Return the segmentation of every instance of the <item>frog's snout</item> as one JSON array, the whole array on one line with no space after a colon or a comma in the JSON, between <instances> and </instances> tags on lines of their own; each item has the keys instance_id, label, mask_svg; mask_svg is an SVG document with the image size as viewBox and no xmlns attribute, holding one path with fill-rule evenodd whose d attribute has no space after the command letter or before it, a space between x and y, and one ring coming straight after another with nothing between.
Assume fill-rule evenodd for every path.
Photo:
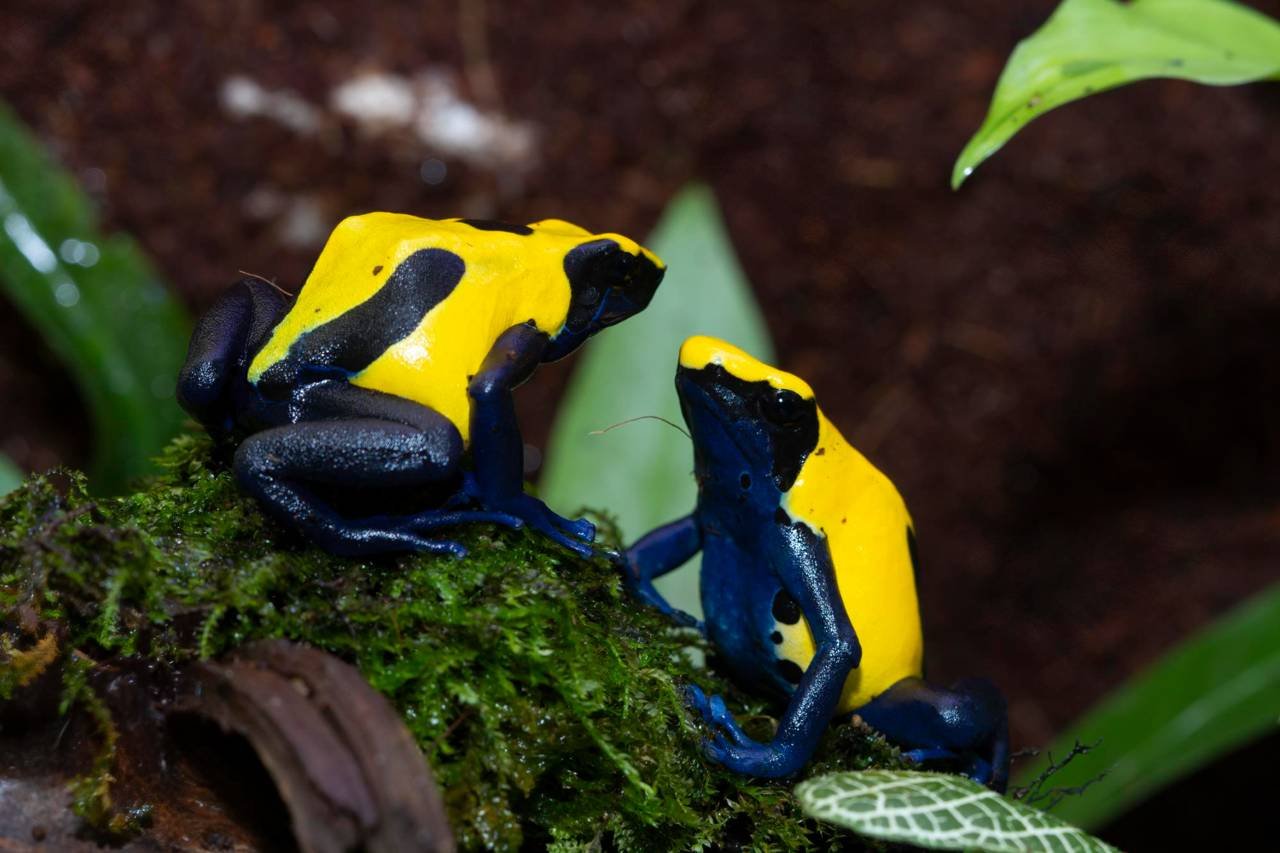
<instances>
[{"instance_id":1,"label":"frog's snout","mask_svg":"<svg viewBox=\"0 0 1280 853\"><path fill-rule=\"evenodd\" d=\"M608 295L600 319L603 325L612 325L640 312L648 306L665 274L665 268L657 264L643 253L635 255L621 253L623 269L613 285L609 287Z\"/></svg>"}]
</instances>

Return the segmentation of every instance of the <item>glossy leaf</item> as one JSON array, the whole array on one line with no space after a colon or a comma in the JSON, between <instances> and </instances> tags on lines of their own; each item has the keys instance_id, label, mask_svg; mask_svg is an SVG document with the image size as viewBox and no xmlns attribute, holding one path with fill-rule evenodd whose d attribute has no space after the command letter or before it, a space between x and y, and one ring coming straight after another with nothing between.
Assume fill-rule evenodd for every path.
<instances>
[{"instance_id":1,"label":"glossy leaf","mask_svg":"<svg viewBox=\"0 0 1280 853\"><path fill-rule=\"evenodd\" d=\"M89 411L97 439L92 475L96 490L119 490L129 478L150 470L150 460L176 432L184 417L174 400L174 383L190 331L185 313L159 282L153 269L128 237L100 235L90 203L68 174L54 163L9 109L0 104L0 293L21 311L76 380Z\"/></svg>"},{"instance_id":2,"label":"glossy leaf","mask_svg":"<svg viewBox=\"0 0 1280 853\"><path fill-rule=\"evenodd\" d=\"M1002 796L966 778L954 775L913 771L851 771L820 776L798 784L795 793L804 811L814 818L839 825L866 836L930 849L990 851L994 853L1101 853L1114 848L1046 812Z\"/></svg>"},{"instance_id":3,"label":"glossy leaf","mask_svg":"<svg viewBox=\"0 0 1280 853\"><path fill-rule=\"evenodd\" d=\"M1064 0L1043 27L1016 47L1001 75L985 122L960 154L953 171L952 186L957 188L979 164L992 155L1028 122L1056 107L1095 93L1144 79L1177 78L1212 85L1233 85L1280 76L1280 24L1249 8L1224 0L1134 0L1125 4L1114 0Z\"/></svg>"},{"instance_id":4,"label":"glossy leaf","mask_svg":"<svg viewBox=\"0 0 1280 853\"><path fill-rule=\"evenodd\" d=\"M23 482L23 472L6 456L0 453L0 496L5 495Z\"/></svg>"},{"instance_id":5,"label":"glossy leaf","mask_svg":"<svg viewBox=\"0 0 1280 853\"><path fill-rule=\"evenodd\" d=\"M652 419L626 424L601 435L592 433L636 416L657 415L683 426L674 386L678 348L687 336L700 332L724 338L765 360L774 357L765 323L728 238L711 190L703 185L684 189L670 204L647 244L668 264L668 273L647 310L598 336L585 346L553 429L541 482L541 494L552 507L568 513L583 507L601 508L615 514L628 543L657 525L691 512L696 496L689 439L670 426ZM698 613L695 573L684 571L660 579L657 586L677 607Z\"/></svg>"},{"instance_id":6,"label":"glossy leaf","mask_svg":"<svg viewBox=\"0 0 1280 853\"><path fill-rule=\"evenodd\" d=\"M1107 774L1080 795L1065 797L1054 810L1060 817L1083 826L1096 828L1169 783L1280 724L1280 585L1275 586L1185 641L1145 673L1126 683L1063 735L1049 752L1061 758L1075 742L1098 745L1086 754L1075 758L1048 781L1054 787L1080 786L1103 773ZM1023 785L1044 768L1047 756L1019 776Z\"/></svg>"}]
</instances>

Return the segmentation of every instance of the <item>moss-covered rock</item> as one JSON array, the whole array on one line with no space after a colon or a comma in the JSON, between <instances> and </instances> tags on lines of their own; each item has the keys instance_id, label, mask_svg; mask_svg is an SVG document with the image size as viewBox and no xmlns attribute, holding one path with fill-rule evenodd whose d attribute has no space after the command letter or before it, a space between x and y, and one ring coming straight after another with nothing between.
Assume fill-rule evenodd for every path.
<instances>
[{"instance_id":1,"label":"moss-covered rock","mask_svg":"<svg viewBox=\"0 0 1280 853\"><path fill-rule=\"evenodd\" d=\"M84 667L140 658L175 670L193 660L218 656L253 639L281 637L305 642L348 659L396 705L439 777L460 846L651 849L724 848L789 849L844 845L851 839L801 817L786 783L761 783L707 764L698 748L703 733L682 704L680 686L688 680L726 694L749 729L766 738L774 719L687 656L696 638L627 599L607 561L584 562L534 535L480 526L460 533L471 554L465 559L420 555L369 561L331 558L268 520L211 459L204 439L184 436L164 454L165 473L126 498L90 499L79 475L35 478L0 502L0 601L6 613L6 644L0 647L0 686L8 696L50 663L51 641L31 637L31 625L59 624L59 655L75 658L67 700L85 692ZM896 752L862 728L834 726L823 744L817 769L898 766Z\"/></svg>"}]
</instances>

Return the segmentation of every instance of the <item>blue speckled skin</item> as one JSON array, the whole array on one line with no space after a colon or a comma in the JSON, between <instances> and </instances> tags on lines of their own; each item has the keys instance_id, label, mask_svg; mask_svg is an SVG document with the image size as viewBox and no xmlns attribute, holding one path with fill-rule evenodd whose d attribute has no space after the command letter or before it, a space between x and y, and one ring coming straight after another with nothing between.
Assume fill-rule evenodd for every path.
<instances>
[{"instance_id":1,"label":"blue speckled skin","mask_svg":"<svg viewBox=\"0 0 1280 853\"><path fill-rule=\"evenodd\" d=\"M703 630L718 652L717 662L744 688L790 698L773 740L765 745L745 735L719 696L708 697L694 685L687 690L688 701L715 732L705 747L710 758L731 769L756 776L784 778L806 765L835 712L846 677L860 662L862 651L838 589L827 543L805 525L793 522L779 505L799 466L783 456L812 451L803 438L806 413L796 400L773 422L760 395L776 393L758 383L746 383L714 366L696 370L680 367L675 382L693 441L699 496L695 512L641 537L625 554L625 577L629 590L679 623ZM941 691L918 679L904 679L857 711L864 720L910 750L907 755L918 760L941 761L1001 790L1007 779L1007 739L1003 698L987 682L972 681ZM797 684L788 681L779 670L776 648L768 638L777 621L771 607L782 590L796 601L812 632L817 652ZM706 624L672 608L653 588L653 580L680 565L702 549L701 588Z\"/></svg>"},{"instance_id":2,"label":"blue speckled skin","mask_svg":"<svg viewBox=\"0 0 1280 853\"><path fill-rule=\"evenodd\" d=\"M288 385L267 393L247 380L247 367L289 307L285 297L261 281L246 278L232 287L198 323L178 385L178 401L202 424L224 450L234 449L234 471L242 487L261 501L266 511L335 554L360 556L414 550L464 555L461 544L435 535L439 529L472 522L489 522L515 527L527 525L583 556L591 555L595 529L588 521L564 519L523 490L523 447L511 392L541 364L567 355L595 333L644 309L662 278L663 269L638 256L624 264L595 263L602 254L618 247L596 240L565 261L572 291L568 320L554 337L526 324L514 325L498 337L467 389L471 403L470 448L465 448L458 428L443 415L410 400L351 384L348 375L324 365L289 364ZM367 348L386 330L373 327L357 346ZM360 335L363 315L342 327ZM587 262L571 265L589 251Z\"/></svg>"}]
</instances>

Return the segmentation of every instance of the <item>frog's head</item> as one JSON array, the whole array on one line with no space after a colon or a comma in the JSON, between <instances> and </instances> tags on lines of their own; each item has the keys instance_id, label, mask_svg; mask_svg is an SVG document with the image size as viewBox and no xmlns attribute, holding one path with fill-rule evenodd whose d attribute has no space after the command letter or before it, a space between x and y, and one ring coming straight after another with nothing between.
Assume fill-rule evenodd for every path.
<instances>
[{"instance_id":1,"label":"frog's head","mask_svg":"<svg viewBox=\"0 0 1280 853\"><path fill-rule=\"evenodd\" d=\"M676 386L695 449L695 465L700 487L724 494L736 493L738 503L759 503L763 508L776 507L778 497L791 488L807 456L817 444L819 429L818 410L811 387L801 379L763 363L730 344L711 337L697 336L687 339L681 347Z\"/></svg>"},{"instance_id":2,"label":"frog's head","mask_svg":"<svg viewBox=\"0 0 1280 853\"><path fill-rule=\"evenodd\" d=\"M650 302L666 271L665 265L656 255L628 238L616 234L588 235L593 238L580 243L565 254L564 269L570 285L570 305L563 330L556 337L555 346L567 352L598 331L618 323L642 311ZM532 227L546 227L543 222Z\"/></svg>"}]
</instances>

